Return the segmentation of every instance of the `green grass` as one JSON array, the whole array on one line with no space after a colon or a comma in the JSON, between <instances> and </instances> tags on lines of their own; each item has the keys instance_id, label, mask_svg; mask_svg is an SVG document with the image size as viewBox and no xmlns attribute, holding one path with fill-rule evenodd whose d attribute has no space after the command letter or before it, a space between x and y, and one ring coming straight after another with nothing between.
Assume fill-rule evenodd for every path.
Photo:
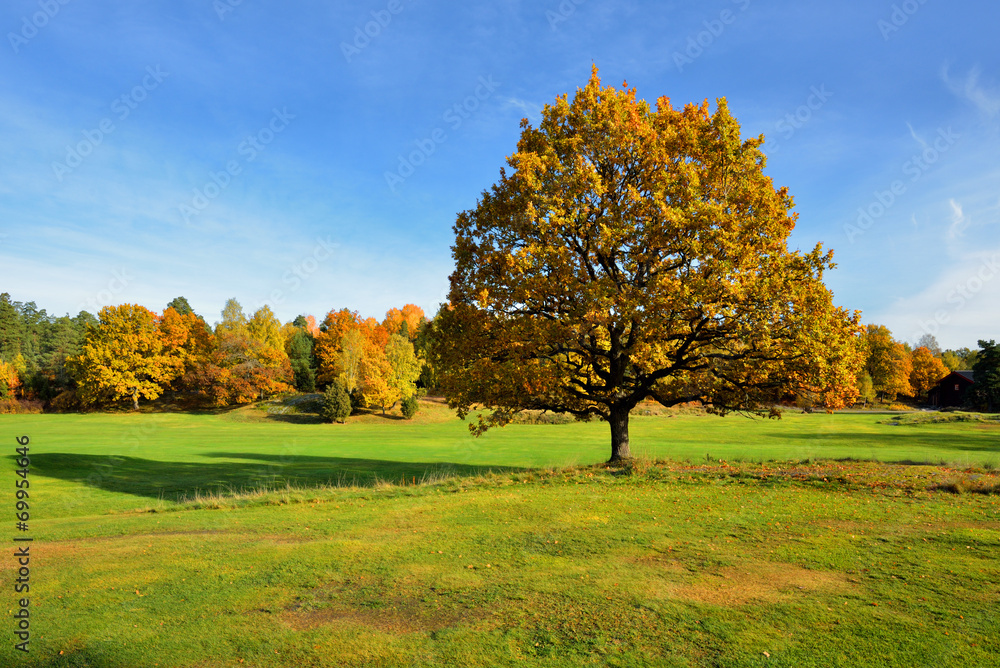
<instances>
[{"instance_id":1,"label":"green grass","mask_svg":"<svg viewBox=\"0 0 1000 668\"><path fill-rule=\"evenodd\" d=\"M475 441L463 424L428 403L417 422L367 416L344 426L313 424L302 415L270 415L253 408L218 414L70 415L0 416L0 432L14 450L13 435L32 437L32 653L16 657L10 639L0 647L0 666L598 666L994 666L1000 659L1000 562L1000 476L989 470L828 461L845 457L996 465L1000 451L1000 426L980 423L878 424L885 416L797 414L775 421L690 416L633 418L632 441L639 453L674 460L613 470L597 464L609 455L606 424L514 425ZM12 581L13 559L0 558L0 577Z\"/></svg>"},{"instance_id":2,"label":"green grass","mask_svg":"<svg viewBox=\"0 0 1000 668\"><path fill-rule=\"evenodd\" d=\"M555 425L513 425L477 439L442 406L424 401L424 410L414 422L369 415L345 425L320 424L300 415L278 415L251 408L224 413L43 415L0 416L5 433L29 433L34 446L33 466L37 475L53 479L41 492L55 496L53 508L61 516L119 509L129 496L137 504L168 504L201 494L286 486L371 485L380 480L392 482L419 481L444 475L473 475L481 472L593 464L610 456L608 425L598 422ZM739 416L680 415L631 418L632 453L649 458L750 460L859 458L880 460L1000 466L1000 425L967 422L913 426L882 425L885 415L786 413L783 420L749 419Z\"/></svg>"}]
</instances>

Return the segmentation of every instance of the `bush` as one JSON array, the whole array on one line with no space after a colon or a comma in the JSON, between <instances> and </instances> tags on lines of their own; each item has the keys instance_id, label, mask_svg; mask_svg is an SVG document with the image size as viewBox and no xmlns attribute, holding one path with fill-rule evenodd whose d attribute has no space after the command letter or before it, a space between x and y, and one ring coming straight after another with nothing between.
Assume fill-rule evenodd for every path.
<instances>
[{"instance_id":1,"label":"bush","mask_svg":"<svg viewBox=\"0 0 1000 668\"><path fill-rule=\"evenodd\" d=\"M340 380L335 379L325 391L323 399L323 408L321 412L322 417L330 422L344 422L351 413L351 409L352 403L344 385Z\"/></svg>"},{"instance_id":2,"label":"bush","mask_svg":"<svg viewBox=\"0 0 1000 668\"><path fill-rule=\"evenodd\" d=\"M409 420L415 416L419 409L418 402L415 396L411 396L403 399L401 406L401 411L404 417Z\"/></svg>"},{"instance_id":3,"label":"bush","mask_svg":"<svg viewBox=\"0 0 1000 668\"><path fill-rule=\"evenodd\" d=\"M514 416L512 420L512 424L535 425L544 425L569 424L575 421L574 416L564 413L555 413L543 411L521 411Z\"/></svg>"},{"instance_id":4,"label":"bush","mask_svg":"<svg viewBox=\"0 0 1000 668\"><path fill-rule=\"evenodd\" d=\"M0 398L0 414L14 414L41 413L43 406L42 402L37 400L19 400L12 397Z\"/></svg>"}]
</instances>

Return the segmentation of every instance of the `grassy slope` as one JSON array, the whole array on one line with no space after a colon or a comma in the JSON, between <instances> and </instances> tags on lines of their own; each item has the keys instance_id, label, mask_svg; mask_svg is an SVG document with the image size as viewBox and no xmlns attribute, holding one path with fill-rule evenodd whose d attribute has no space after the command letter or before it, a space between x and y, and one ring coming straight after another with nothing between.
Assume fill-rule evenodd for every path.
<instances>
[{"instance_id":1,"label":"grassy slope","mask_svg":"<svg viewBox=\"0 0 1000 668\"><path fill-rule=\"evenodd\" d=\"M34 642L30 665L101 666L604 665L995 665L1000 654L998 497L928 492L925 483L949 475L935 468L824 464L798 483L765 475L760 466L668 466L624 477L598 467L555 473L524 470L544 464L600 461L607 455L603 425L519 426L471 442L458 421L386 424L372 417L344 427L257 422L252 412L226 416L29 416L0 420L3 434L27 432L33 437ZM997 454L997 428L963 424L892 427L869 416L809 415L771 422L689 417L636 419L632 437L648 452L703 459L707 450L717 457L881 456L892 458L986 461ZM409 487L301 491L258 496L212 509L157 500L218 485L252 486L275 475L317 484L336 476L411 478L442 462L461 474L483 467L515 467L505 474ZM12 648L0 645L0 665L12 665ZM11 559L3 559L0 577L11 580ZM131 512L149 507L173 512Z\"/></svg>"}]
</instances>

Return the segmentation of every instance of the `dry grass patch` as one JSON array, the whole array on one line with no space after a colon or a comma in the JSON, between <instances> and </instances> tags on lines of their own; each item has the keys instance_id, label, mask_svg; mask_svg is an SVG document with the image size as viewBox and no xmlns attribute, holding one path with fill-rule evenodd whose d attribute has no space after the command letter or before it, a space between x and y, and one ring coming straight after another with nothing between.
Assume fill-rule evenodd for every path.
<instances>
[{"instance_id":1,"label":"dry grass patch","mask_svg":"<svg viewBox=\"0 0 1000 668\"><path fill-rule=\"evenodd\" d=\"M790 598L797 593L825 593L845 591L850 587L847 576L841 573L805 569L789 563L752 562L738 567L727 567L715 572L700 575L695 582L678 586L671 591L674 597L701 603L727 607L742 606L754 601L773 603Z\"/></svg>"},{"instance_id":2,"label":"dry grass patch","mask_svg":"<svg viewBox=\"0 0 1000 668\"><path fill-rule=\"evenodd\" d=\"M351 625L365 627L389 634L396 635L412 633L433 633L482 617L477 611L460 608L433 607L415 598L400 597L391 600L385 606L377 608L354 608L340 605L310 610L292 608L282 613L280 619L287 626L297 631L309 630L329 626Z\"/></svg>"},{"instance_id":3,"label":"dry grass patch","mask_svg":"<svg viewBox=\"0 0 1000 668\"><path fill-rule=\"evenodd\" d=\"M676 559L672 559L662 555L656 554L646 555L626 560L630 563L664 572L682 573L689 570Z\"/></svg>"}]
</instances>

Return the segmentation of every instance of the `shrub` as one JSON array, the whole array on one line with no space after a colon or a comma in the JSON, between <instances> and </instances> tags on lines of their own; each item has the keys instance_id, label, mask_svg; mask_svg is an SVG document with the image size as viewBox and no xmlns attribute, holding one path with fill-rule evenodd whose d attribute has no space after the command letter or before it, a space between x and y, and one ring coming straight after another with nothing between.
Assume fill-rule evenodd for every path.
<instances>
[{"instance_id":1,"label":"shrub","mask_svg":"<svg viewBox=\"0 0 1000 668\"><path fill-rule=\"evenodd\" d=\"M521 411L514 416L512 420L512 424L537 425L546 425L569 424L575 421L574 416L564 413L555 413L543 411Z\"/></svg>"},{"instance_id":2,"label":"shrub","mask_svg":"<svg viewBox=\"0 0 1000 668\"><path fill-rule=\"evenodd\" d=\"M76 412L83 409L79 396L75 390L64 390L51 400L49 404L49 410L58 413L63 413Z\"/></svg>"},{"instance_id":3,"label":"shrub","mask_svg":"<svg viewBox=\"0 0 1000 668\"><path fill-rule=\"evenodd\" d=\"M321 413L324 419L330 422L344 422L351 413L351 407L352 403L344 385L339 379L335 379L329 386L324 394L323 401L323 407Z\"/></svg>"},{"instance_id":4,"label":"shrub","mask_svg":"<svg viewBox=\"0 0 1000 668\"><path fill-rule=\"evenodd\" d=\"M43 408L43 403L38 400L19 400L12 397L0 398L0 414L14 414L41 413Z\"/></svg>"},{"instance_id":5,"label":"shrub","mask_svg":"<svg viewBox=\"0 0 1000 668\"><path fill-rule=\"evenodd\" d=\"M401 410L404 417L409 420L415 416L419 409L417 400L415 396L411 395L403 400L401 404Z\"/></svg>"}]
</instances>

